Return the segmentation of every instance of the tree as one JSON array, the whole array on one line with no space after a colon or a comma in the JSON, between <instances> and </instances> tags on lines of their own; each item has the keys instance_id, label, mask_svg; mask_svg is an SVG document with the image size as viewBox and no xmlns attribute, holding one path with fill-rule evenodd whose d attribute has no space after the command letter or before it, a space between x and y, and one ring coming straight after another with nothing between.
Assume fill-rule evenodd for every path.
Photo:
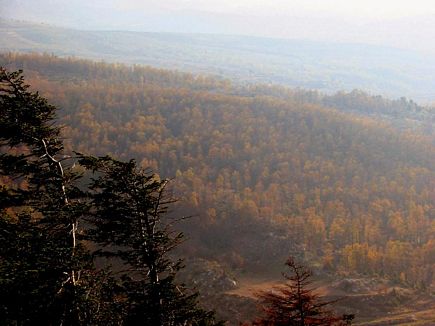
<instances>
[{"instance_id":1,"label":"tree","mask_svg":"<svg viewBox=\"0 0 435 326\"><path fill-rule=\"evenodd\" d=\"M65 168L62 159L63 144L59 137L60 129L55 126L55 108L37 93L28 90L20 71L10 73L0 67L0 183L0 255L0 323L24 325L37 323L70 325L89 324L94 317L92 285L93 267L92 260L87 250L78 239L78 224L86 206L78 200L80 192L74 183L79 176L70 169Z\"/></svg>"},{"instance_id":2,"label":"tree","mask_svg":"<svg viewBox=\"0 0 435 326\"><path fill-rule=\"evenodd\" d=\"M182 266L181 261L173 262L167 254L182 241L182 234L171 231L171 221L165 224L162 218L172 200L164 196L165 182L137 168L134 161L125 163L108 158L95 159L81 156L82 165L100 172L92 185L92 202L85 194L83 176L75 170L70 157L64 154L59 128L55 124L56 109L37 93L28 90L20 71L10 73L1 67L0 72L0 305L0 324L25 325L43 324L52 325L119 325L215 325L214 314L198 307L197 294L174 282L175 274ZM93 257L82 239L92 240L106 246L102 251L115 253L127 266L120 279L115 279L103 271L94 269ZM82 218L90 215L93 223L90 227ZM107 249L111 245L118 246Z\"/></svg>"},{"instance_id":3,"label":"tree","mask_svg":"<svg viewBox=\"0 0 435 326\"><path fill-rule=\"evenodd\" d=\"M320 300L319 296L309 287L311 283L311 272L303 266L299 265L291 257L287 260L286 265L290 270L291 274L282 273L288 282L283 286L274 288L272 291L262 292L259 295L263 315L254 321L252 325L261 326L289 326L322 325L326 326L337 325L344 325L343 319L336 316L330 311L324 309L333 302Z\"/></svg>"},{"instance_id":4,"label":"tree","mask_svg":"<svg viewBox=\"0 0 435 326\"><path fill-rule=\"evenodd\" d=\"M138 168L135 161L122 162L106 156L98 158L83 155L80 164L94 171L96 176L90 184L93 212L90 220L93 225L92 239L103 247L99 254L120 258L126 269L120 272L125 294L125 325L216 325L213 314L198 307L197 293L190 291L180 284L175 283L175 275L182 267L181 261L173 261L169 255L183 239L183 234L173 231L174 220L167 217L167 208L174 201L166 195L167 180L160 180L148 171Z\"/></svg>"}]
</instances>

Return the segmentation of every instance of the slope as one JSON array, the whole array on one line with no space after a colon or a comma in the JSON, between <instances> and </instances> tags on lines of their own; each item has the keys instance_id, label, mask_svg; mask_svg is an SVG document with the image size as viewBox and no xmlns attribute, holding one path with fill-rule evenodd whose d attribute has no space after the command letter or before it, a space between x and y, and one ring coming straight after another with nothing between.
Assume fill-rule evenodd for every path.
<instances>
[{"instance_id":1,"label":"slope","mask_svg":"<svg viewBox=\"0 0 435 326\"><path fill-rule=\"evenodd\" d=\"M423 123L403 129L399 123L402 113L421 121L433 121L433 110L423 110L409 102L378 99L376 103L383 103L378 113L360 114L374 105L372 97L359 92L358 101L350 101L349 93L312 99L313 92L287 92L285 96L271 96L274 92L282 95L282 89L268 88L270 95L260 95L254 89L232 86L228 82L149 68L117 66L70 59L64 60L49 56L26 56L13 55L1 57L11 65L25 67L32 84L61 108L61 121L70 146L78 151L104 154L108 152L125 159L135 157L142 165L151 167L165 177L176 177L175 189L182 199L178 212L197 216L187 229L192 238L188 249L192 254L219 259L234 268L268 268L279 265L288 253L297 254L321 269L384 275L402 283L429 288L433 282L434 250L434 208L435 158L433 130ZM395 120L381 118L389 112L397 116Z\"/></svg>"},{"instance_id":2,"label":"slope","mask_svg":"<svg viewBox=\"0 0 435 326\"><path fill-rule=\"evenodd\" d=\"M338 90L351 90L355 88L395 97L404 96L419 101L429 102L435 99L433 90L435 71L435 62L432 57L421 55L415 52L386 47L351 44L327 43L308 41L222 35L153 33L128 32L124 31L82 31L41 24L37 24L0 19L0 51L45 52L63 56L73 56L133 64L147 64L160 67L193 72L206 72L244 82L278 83L283 85L321 90L325 92L334 92Z\"/></svg>"}]
</instances>

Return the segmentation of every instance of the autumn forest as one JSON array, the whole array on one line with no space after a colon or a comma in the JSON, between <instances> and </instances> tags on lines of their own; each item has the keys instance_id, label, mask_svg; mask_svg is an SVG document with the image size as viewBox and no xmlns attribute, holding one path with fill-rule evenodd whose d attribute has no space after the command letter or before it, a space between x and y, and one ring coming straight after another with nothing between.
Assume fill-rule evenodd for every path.
<instances>
[{"instance_id":1,"label":"autumn forest","mask_svg":"<svg viewBox=\"0 0 435 326\"><path fill-rule=\"evenodd\" d=\"M426 287L431 285L435 251L434 234L434 134L430 126L433 113L406 100L396 102L358 92L325 96L315 92L295 91L264 86L252 87L236 87L226 81L149 68L118 66L73 59L65 60L50 56L2 55L1 64L16 68L23 68L31 85L58 106L63 135L71 148L80 152L100 154L110 153L119 158L134 158L144 167L150 167L164 177L173 178L182 209L197 217L190 229L192 240L202 245L189 244L200 255L224 255L227 262L241 268L246 264L264 265L270 259L281 259L275 248L302 250L308 258L323 268L353 271L361 273L381 273L411 284ZM255 249L257 241L271 247L259 253Z\"/></svg>"},{"instance_id":2,"label":"autumn forest","mask_svg":"<svg viewBox=\"0 0 435 326\"><path fill-rule=\"evenodd\" d=\"M175 216L190 216L179 227L189 239L177 249L182 256L216 260L230 270L265 273L269 269L279 270L290 253L321 274L356 275L384 278L420 291L434 291L435 253L435 111L404 98L392 100L357 90L327 95L314 91L288 88L263 84L236 84L225 79L146 67L104 63L72 58L65 59L50 55L8 53L0 55L0 65L11 70L23 69L27 83L58 108L58 123L67 151L102 156L108 154L120 160L134 159L141 168L150 168L161 177L170 179L170 189L178 199L169 212Z\"/></svg>"}]
</instances>

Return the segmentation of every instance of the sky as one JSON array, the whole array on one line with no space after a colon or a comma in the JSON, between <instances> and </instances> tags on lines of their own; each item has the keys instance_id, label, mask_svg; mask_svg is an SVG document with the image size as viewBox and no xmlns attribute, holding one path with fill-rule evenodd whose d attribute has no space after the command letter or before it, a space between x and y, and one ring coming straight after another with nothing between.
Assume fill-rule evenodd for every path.
<instances>
[{"instance_id":1,"label":"sky","mask_svg":"<svg viewBox=\"0 0 435 326\"><path fill-rule=\"evenodd\" d=\"M126 1L112 1L112 4L120 9L125 10L131 9L136 10L145 10L149 8L156 10L194 10L221 13L238 13L242 12L257 15L264 15L276 13L286 14L305 13L309 12L329 14L360 18L382 18L387 19L418 15L435 14L435 5L433 0L416 0L412 1L398 0L201 0L163 0L157 1L130 0Z\"/></svg>"},{"instance_id":2,"label":"sky","mask_svg":"<svg viewBox=\"0 0 435 326\"><path fill-rule=\"evenodd\" d=\"M411 1L399 0L122 0L0 0L0 17L27 20L83 29L109 29L160 32L209 33L247 35L299 39L306 39L319 41L375 44L416 50L435 55L435 0L415 0Z\"/></svg>"}]
</instances>

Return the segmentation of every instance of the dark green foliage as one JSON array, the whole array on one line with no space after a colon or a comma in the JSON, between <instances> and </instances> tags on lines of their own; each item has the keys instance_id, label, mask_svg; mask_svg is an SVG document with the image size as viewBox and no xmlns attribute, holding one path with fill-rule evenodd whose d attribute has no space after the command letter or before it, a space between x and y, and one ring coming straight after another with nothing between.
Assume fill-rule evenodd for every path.
<instances>
[{"instance_id":1,"label":"dark green foliage","mask_svg":"<svg viewBox=\"0 0 435 326\"><path fill-rule=\"evenodd\" d=\"M223 324L215 321L214 313L206 311L198 307L198 294L190 291L183 286L175 284L172 276L165 278L155 285L146 280L142 281L133 278L125 277L124 282L125 290L128 296L127 309L128 313L125 323L127 325L219 325ZM160 298L161 305L158 303L157 298Z\"/></svg>"},{"instance_id":2,"label":"dark green foliage","mask_svg":"<svg viewBox=\"0 0 435 326\"><path fill-rule=\"evenodd\" d=\"M108 158L80 157L84 166L100 173L91 186L92 198L91 203L78 186L81 176L70 162L71 158L63 154L63 144L59 137L59 129L54 125L55 109L36 93L29 92L20 72L9 73L0 69L0 247L0 324L27 325L216 325L213 314L197 307L197 294L175 284L174 278L181 265L180 261L173 262L167 254L182 241L182 234L171 231L171 222L165 222L162 218L172 200L167 200L164 195L166 181L159 181L155 176L138 169L134 161L124 163ZM95 271L92 256L82 240L84 235L103 246L100 254L119 257L128 269L116 281L107 270ZM93 226L89 231L82 217L90 215Z\"/></svg>"},{"instance_id":3,"label":"dark green foliage","mask_svg":"<svg viewBox=\"0 0 435 326\"><path fill-rule=\"evenodd\" d=\"M21 75L21 71L9 73L0 67L0 174L18 181L25 180L36 187L49 171L50 164L47 149L52 156L57 154L62 150L62 146L58 139L59 129L52 125L55 109L36 93L29 92ZM2 193L1 208L20 204L26 199L31 199L32 189L25 190L21 188L2 186Z\"/></svg>"},{"instance_id":4,"label":"dark green foliage","mask_svg":"<svg viewBox=\"0 0 435 326\"><path fill-rule=\"evenodd\" d=\"M86 208L80 201L80 192L74 183L80 177L70 169L66 169L61 160L63 147L59 135L59 129L54 126L55 108L37 93L29 92L20 72L9 73L1 67L0 74L0 180L1 184L0 219L0 310L0 323L22 324L73 325L88 324L95 308L91 307L92 292L89 286L89 279L93 272L92 258L85 247L79 242L78 223Z\"/></svg>"},{"instance_id":5,"label":"dark green foliage","mask_svg":"<svg viewBox=\"0 0 435 326\"><path fill-rule=\"evenodd\" d=\"M172 226L175 221L167 217L168 205L174 201L165 195L167 180L160 181L155 175L138 168L135 161L121 162L108 157L97 158L84 156L80 161L81 165L96 172L97 176L90 185L92 200L93 214L90 219L95 227L90 233L95 241L104 247L100 254L120 258L128 270L121 272L126 298L125 303L126 325L215 325L213 314L198 307L197 294L174 282L175 275L182 268L181 261L173 261L169 254L182 240L183 234L173 231Z\"/></svg>"}]
</instances>

